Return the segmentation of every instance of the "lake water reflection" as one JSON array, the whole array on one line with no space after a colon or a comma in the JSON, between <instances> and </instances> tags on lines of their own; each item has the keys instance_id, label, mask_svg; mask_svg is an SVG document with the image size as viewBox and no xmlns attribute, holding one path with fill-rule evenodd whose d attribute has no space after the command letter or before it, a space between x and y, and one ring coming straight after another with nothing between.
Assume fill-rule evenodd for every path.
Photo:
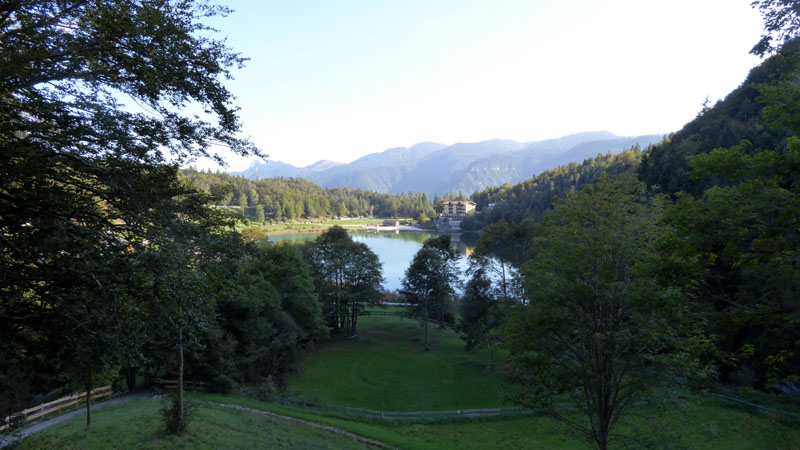
<instances>
[{"instance_id":1,"label":"lake water reflection","mask_svg":"<svg viewBox=\"0 0 800 450\"><path fill-rule=\"evenodd\" d=\"M401 231L379 232L358 231L351 233L353 241L362 242L369 246L371 250L377 254L383 266L383 273L385 280L383 284L384 288L391 290L399 289L405 272L417 251L421 248L424 241L434 235L428 232L416 231ZM472 234L452 235L454 246L461 257L458 262L459 268L463 273L467 267L467 257L475 247L478 237ZM268 240L272 242L283 241L305 242L315 238L319 233L294 233L272 236Z\"/></svg>"}]
</instances>

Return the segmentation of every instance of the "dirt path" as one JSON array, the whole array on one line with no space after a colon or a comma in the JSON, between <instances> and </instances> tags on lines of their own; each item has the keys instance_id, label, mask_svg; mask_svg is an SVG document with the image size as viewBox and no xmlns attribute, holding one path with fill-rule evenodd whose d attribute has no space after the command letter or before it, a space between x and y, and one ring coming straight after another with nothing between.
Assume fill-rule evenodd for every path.
<instances>
[{"instance_id":1,"label":"dirt path","mask_svg":"<svg viewBox=\"0 0 800 450\"><path fill-rule=\"evenodd\" d=\"M212 403L221 407L234 409L260 415L272 417L283 420L308 426L312 428L323 430L351 438L365 444L381 448L394 449L394 448L382 442L364 437L333 426L325 425L292 417L255 409L235 405L219 403Z\"/></svg>"},{"instance_id":2,"label":"dirt path","mask_svg":"<svg viewBox=\"0 0 800 450\"><path fill-rule=\"evenodd\" d=\"M8 435L6 434L0 435L0 448L7 446L19 439L24 438L55 424L62 422L78 415L85 414L86 410L82 408L42 422L36 424L22 430L18 433L14 435ZM143 399L151 397L147 392L136 392L107 400L103 402L92 405L92 411L102 407L126 402L135 399Z\"/></svg>"}]
</instances>

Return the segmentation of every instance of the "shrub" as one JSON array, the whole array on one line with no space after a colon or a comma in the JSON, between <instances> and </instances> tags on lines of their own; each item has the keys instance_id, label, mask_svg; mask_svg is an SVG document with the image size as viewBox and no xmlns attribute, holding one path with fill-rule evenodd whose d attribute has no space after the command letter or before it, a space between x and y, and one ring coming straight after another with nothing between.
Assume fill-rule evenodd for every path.
<instances>
[{"instance_id":1,"label":"shrub","mask_svg":"<svg viewBox=\"0 0 800 450\"><path fill-rule=\"evenodd\" d=\"M278 397L280 393L280 389L271 376L268 376L267 379L257 385L244 388L243 393L249 397L255 398L261 401L271 401Z\"/></svg>"},{"instance_id":2,"label":"shrub","mask_svg":"<svg viewBox=\"0 0 800 450\"><path fill-rule=\"evenodd\" d=\"M233 379L226 375L223 374L216 377L213 381L212 385L213 391L222 394L226 395L231 393L238 385Z\"/></svg>"},{"instance_id":3,"label":"shrub","mask_svg":"<svg viewBox=\"0 0 800 450\"><path fill-rule=\"evenodd\" d=\"M168 434L181 434L186 431L197 407L196 403L185 398L183 404L183 417L179 418L179 406L177 390L165 395L160 413Z\"/></svg>"}]
</instances>

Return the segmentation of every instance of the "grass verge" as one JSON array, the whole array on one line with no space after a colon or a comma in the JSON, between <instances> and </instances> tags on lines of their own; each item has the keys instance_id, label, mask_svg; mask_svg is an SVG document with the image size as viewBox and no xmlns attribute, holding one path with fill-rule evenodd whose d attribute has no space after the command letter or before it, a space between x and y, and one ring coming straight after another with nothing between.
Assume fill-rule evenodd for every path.
<instances>
[{"instance_id":1,"label":"grass verge","mask_svg":"<svg viewBox=\"0 0 800 450\"><path fill-rule=\"evenodd\" d=\"M19 449L94 449L127 448L155 449L168 448L207 448L212 449L271 448L295 449L300 448L359 449L369 447L349 437L279 419L221 407L204 401L195 412L195 418L186 434L178 436L165 434L158 411L161 405L158 400L134 400L125 403L108 406L93 413L93 426L86 430L83 416L78 416L53 426L19 442Z\"/></svg>"}]
</instances>

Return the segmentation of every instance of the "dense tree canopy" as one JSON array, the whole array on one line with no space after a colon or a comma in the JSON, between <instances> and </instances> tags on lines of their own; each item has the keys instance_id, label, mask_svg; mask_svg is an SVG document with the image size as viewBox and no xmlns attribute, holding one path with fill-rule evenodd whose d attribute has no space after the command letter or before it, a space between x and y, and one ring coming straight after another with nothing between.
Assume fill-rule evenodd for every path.
<instances>
[{"instance_id":1,"label":"dense tree canopy","mask_svg":"<svg viewBox=\"0 0 800 450\"><path fill-rule=\"evenodd\" d=\"M502 186L488 188L481 192L474 193L471 198L477 205L477 209L480 213L466 219L462 225L463 229L476 229L502 220L510 224L515 224L527 219L538 220L545 211L551 208L554 200L595 181L604 174L619 174L639 165L642 153L638 146L618 154L606 154L587 159L581 163L573 163L546 171L537 176L513 185L506 184ZM495 205L489 208L490 203Z\"/></svg>"},{"instance_id":2,"label":"dense tree canopy","mask_svg":"<svg viewBox=\"0 0 800 450\"><path fill-rule=\"evenodd\" d=\"M405 274L400 292L406 300L412 305L411 313L424 322L425 330L424 347L428 350L427 332L428 322L431 318L436 319L441 327L446 322L453 322L453 302L456 288L459 282L459 273L456 264L457 256L451 245L450 235L442 235L426 240L422 247L415 255Z\"/></svg>"},{"instance_id":3,"label":"dense tree canopy","mask_svg":"<svg viewBox=\"0 0 800 450\"><path fill-rule=\"evenodd\" d=\"M404 193L392 195L350 188L336 188L324 189L309 181L299 178L275 178L252 180L221 173L206 173L188 169L182 172L195 186L204 191L225 189L229 186L233 194L221 201L219 205L247 206L242 210L245 217L258 221L266 219L280 221L348 216L405 217L417 218L423 214L431 217L435 215L433 206L424 193ZM258 215L259 205L264 215L263 219Z\"/></svg>"},{"instance_id":4,"label":"dense tree canopy","mask_svg":"<svg viewBox=\"0 0 800 450\"><path fill-rule=\"evenodd\" d=\"M64 380L52 376L74 360L91 372L116 361L109 358L110 352L135 354L137 349L116 347L119 342L135 343L137 334L130 324L145 322L140 315L172 309L166 304L149 309L140 303L147 299L167 299L153 290L182 287L175 281L194 279L195 261L209 234L221 232L225 217L207 206L210 197L197 192L179 179L177 165L199 155L210 155L212 145L223 145L240 154L258 153L248 142L237 138L240 123L223 82L232 67L238 67L244 60L213 38L200 19L227 11L198 1L46 1L4 2L0 7L0 234L0 354L6 362L0 374L3 393L15 391L15 397L3 395L2 412L18 409L29 399L23 378L30 374L48 378L35 384L40 391ZM144 255L158 253L163 267L157 272L141 263ZM202 119L189 114L190 110L203 111ZM120 332L133 338L118 339Z\"/></svg>"},{"instance_id":5,"label":"dense tree canopy","mask_svg":"<svg viewBox=\"0 0 800 450\"><path fill-rule=\"evenodd\" d=\"M508 374L517 386L516 401L521 404L538 407L567 424L596 448L607 449L610 441L627 442L613 429L633 401L645 397L660 385L676 382L678 376L701 369L690 351L704 342L699 326L680 287L660 284L649 268L655 241L663 231L657 224L657 211L642 197L643 187L629 175L615 181L606 180L587 187L557 203L536 231L535 254L523 270L526 302L516 303L505 326L505 342L511 353ZM582 420L564 413L558 405L564 394L572 394L583 416ZM641 441L627 441L638 447L645 446Z\"/></svg>"},{"instance_id":6,"label":"dense tree canopy","mask_svg":"<svg viewBox=\"0 0 800 450\"><path fill-rule=\"evenodd\" d=\"M365 305L379 301L382 281L382 266L377 256L366 244L353 241L346 230L338 226L334 226L320 235L305 248L307 260L310 264L324 314L335 331L352 336L356 335L358 314Z\"/></svg>"}]
</instances>

